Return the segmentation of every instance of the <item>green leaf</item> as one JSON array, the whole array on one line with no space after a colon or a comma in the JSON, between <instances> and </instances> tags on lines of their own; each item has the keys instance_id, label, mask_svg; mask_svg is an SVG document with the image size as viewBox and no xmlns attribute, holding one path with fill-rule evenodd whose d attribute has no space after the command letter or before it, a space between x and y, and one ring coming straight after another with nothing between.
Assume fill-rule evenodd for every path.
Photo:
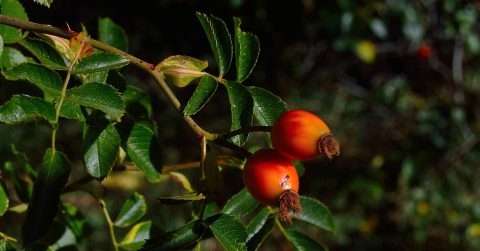
<instances>
[{"instance_id":1,"label":"green leaf","mask_svg":"<svg viewBox=\"0 0 480 251\"><path fill-rule=\"evenodd\" d=\"M20 46L21 45L36 57L41 63L49 68L56 70L66 70L66 65L64 60L57 50L51 46L51 45L44 41L39 39L26 39L19 42Z\"/></svg>"},{"instance_id":2,"label":"green leaf","mask_svg":"<svg viewBox=\"0 0 480 251\"><path fill-rule=\"evenodd\" d=\"M145 243L150 237L150 229L152 224L151 221L145 221L139 223L132 227L121 242L119 243L119 247L124 250L133 251L139 250Z\"/></svg>"},{"instance_id":3,"label":"green leaf","mask_svg":"<svg viewBox=\"0 0 480 251\"><path fill-rule=\"evenodd\" d=\"M87 220L86 219L85 215L82 214L78 208L71 204L67 203L63 203L62 206L62 216L63 222L67 225L69 230L72 232L78 242L80 241L86 237L85 235L88 230Z\"/></svg>"},{"instance_id":4,"label":"green leaf","mask_svg":"<svg viewBox=\"0 0 480 251\"><path fill-rule=\"evenodd\" d=\"M159 180L160 176L153 164L150 157L151 155L151 146L154 139L154 131L148 124L144 123L136 123L132 129L130 133L129 137L127 141L127 154L137 167L143 171L146 177L149 182L155 182Z\"/></svg>"},{"instance_id":5,"label":"green leaf","mask_svg":"<svg viewBox=\"0 0 480 251\"><path fill-rule=\"evenodd\" d=\"M247 215L255 210L259 205L259 204L251 195L245 188L241 190L241 191L230 198L225 205L222 210L223 213L231 215L237 217L241 217Z\"/></svg>"},{"instance_id":6,"label":"green leaf","mask_svg":"<svg viewBox=\"0 0 480 251\"><path fill-rule=\"evenodd\" d=\"M2 0L1 3L0 14L7 16L14 17L23 20L28 20L28 16L20 2L17 0ZM6 44L15 43L22 39L23 37L21 30L7 25L0 25L0 34L3 38L3 39Z\"/></svg>"},{"instance_id":7,"label":"green leaf","mask_svg":"<svg viewBox=\"0 0 480 251\"><path fill-rule=\"evenodd\" d=\"M50 100L60 95L61 90L63 83L62 79L58 73L45 67L41 65L30 63L24 63L3 72L4 77L8 80L23 80L32 83L42 90L44 97Z\"/></svg>"},{"instance_id":8,"label":"green leaf","mask_svg":"<svg viewBox=\"0 0 480 251\"><path fill-rule=\"evenodd\" d=\"M101 52L103 53L97 53L90 56L84 58L78 62L74 69L74 73L78 74L82 74L98 72L108 70L119 69L129 64L129 60L121 56L114 54L107 53Z\"/></svg>"},{"instance_id":9,"label":"green leaf","mask_svg":"<svg viewBox=\"0 0 480 251\"><path fill-rule=\"evenodd\" d=\"M247 235L247 240L250 240L253 236L257 234L265 224L270 217L271 219L271 213L269 209L265 207L264 207L255 216L248 224L246 229Z\"/></svg>"},{"instance_id":10,"label":"green leaf","mask_svg":"<svg viewBox=\"0 0 480 251\"><path fill-rule=\"evenodd\" d=\"M130 105L137 103L141 105L146 111L149 117L151 116L152 112L152 108L151 99L150 97L145 91L138 87L132 84L127 84L125 91L123 93L122 97L127 106Z\"/></svg>"},{"instance_id":11,"label":"green leaf","mask_svg":"<svg viewBox=\"0 0 480 251\"><path fill-rule=\"evenodd\" d=\"M268 126L272 126L282 113L287 110L287 104L279 97L267 90L259 87L251 86L249 90L253 98L255 104L254 107L254 113L255 117L261 125Z\"/></svg>"},{"instance_id":12,"label":"green leaf","mask_svg":"<svg viewBox=\"0 0 480 251\"><path fill-rule=\"evenodd\" d=\"M247 235L248 233L247 242L247 249L250 251L258 250L263 242L265 241L272 231L274 226L275 221L273 216L272 218L269 211L267 208L264 208L251 220L247 227Z\"/></svg>"},{"instance_id":13,"label":"green leaf","mask_svg":"<svg viewBox=\"0 0 480 251\"><path fill-rule=\"evenodd\" d=\"M223 20L219 18L212 15L208 15L197 11L196 15L201 24L208 39L215 59L219 68L219 75L222 76L226 74L230 68L232 59L233 49L231 36L228 30L227 26Z\"/></svg>"},{"instance_id":14,"label":"green leaf","mask_svg":"<svg viewBox=\"0 0 480 251\"><path fill-rule=\"evenodd\" d=\"M184 225L180 228L176 230L166 233L162 235L158 238L147 240L147 242L142 249L142 251L173 251L182 250L190 247L196 244L204 235L206 231L206 227L204 223L197 220Z\"/></svg>"},{"instance_id":15,"label":"green leaf","mask_svg":"<svg viewBox=\"0 0 480 251\"><path fill-rule=\"evenodd\" d=\"M85 121L85 118L82 112L80 105L77 104L72 102L69 100L65 100L61 108L60 112L60 116L64 118L81 121Z\"/></svg>"},{"instance_id":16,"label":"green leaf","mask_svg":"<svg viewBox=\"0 0 480 251\"><path fill-rule=\"evenodd\" d=\"M52 104L47 102L40 98L24 95L14 95L11 99L1 106L0 107L0 122L8 124L14 124L34 121L40 119L44 119L48 122L53 123L55 119L55 110Z\"/></svg>"},{"instance_id":17,"label":"green leaf","mask_svg":"<svg viewBox=\"0 0 480 251\"><path fill-rule=\"evenodd\" d=\"M34 187L32 197L28 207L26 219L22 228L22 233L23 243L27 246L29 246L46 234L54 219L58 211L59 203L61 192L68 179L70 171L70 166L66 157L63 153L49 149L45 153Z\"/></svg>"},{"instance_id":18,"label":"green leaf","mask_svg":"<svg viewBox=\"0 0 480 251\"><path fill-rule=\"evenodd\" d=\"M167 78L167 82L179 87L184 87L188 85L193 80L206 74L203 70L208 67L208 61L203 61L192 57L179 55L174 55L176 56L171 56L165 59L161 62L155 67L155 71L162 72Z\"/></svg>"},{"instance_id":19,"label":"green leaf","mask_svg":"<svg viewBox=\"0 0 480 251\"><path fill-rule=\"evenodd\" d=\"M108 70L104 70L104 71L95 72L86 74L77 74L83 84L90 83L100 83L105 84L107 80L109 72Z\"/></svg>"},{"instance_id":20,"label":"green leaf","mask_svg":"<svg viewBox=\"0 0 480 251\"><path fill-rule=\"evenodd\" d=\"M318 251L327 251L327 249L317 242L309 237L297 231L288 229L285 232L285 236L292 245L295 251L309 251L313 250Z\"/></svg>"},{"instance_id":21,"label":"green leaf","mask_svg":"<svg viewBox=\"0 0 480 251\"><path fill-rule=\"evenodd\" d=\"M201 193L193 192L189 193L183 194L180 195L170 196L163 196L157 199L161 202L165 204L180 204L193 201L205 200L205 196Z\"/></svg>"},{"instance_id":22,"label":"green leaf","mask_svg":"<svg viewBox=\"0 0 480 251\"><path fill-rule=\"evenodd\" d=\"M101 178L105 177L109 173L115 162L119 149L121 141L120 136L113 124L109 124L107 127L100 131L99 131L94 128L90 127L87 131L86 142L88 142L84 156L84 160L87 171L90 175L96 178Z\"/></svg>"},{"instance_id":23,"label":"green leaf","mask_svg":"<svg viewBox=\"0 0 480 251\"><path fill-rule=\"evenodd\" d=\"M3 69L9 69L16 66L27 62L28 60L20 51L14 48L10 47L4 47L4 48L3 52L1 56L1 60L0 64Z\"/></svg>"},{"instance_id":24,"label":"green leaf","mask_svg":"<svg viewBox=\"0 0 480 251\"><path fill-rule=\"evenodd\" d=\"M190 116L195 114L201 110L209 101L215 93L217 89L218 85L215 79L209 76L205 76L201 78L201 79L197 87L187 103L183 111L184 116Z\"/></svg>"},{"instance_id":25,"label":"green leaf","mask_svg":"<svg viewBox=\"0 0 480 251\"><path fill-rule=\"evenodd\" d=\"M251 126L252 122L253 105L253 101L252 97L250 93L246 87L236 82L229 81L226 86L228 94L230 104L231 118L231 131ZM232 137L233 142L238 145L243 145L247 138L248 134L243 134Z\"/></svg>"},{"instance_id":26,"label":"green leaf","mask_svg":"<svg viewBox=\"0 0 480 251\"><path fill-rule=\"evenodd\" d=\"M3 216L6 211L7 211L9 204L9 199L7 194L4 189L2 184L0 182L0 216Z\"/></svg>"},{"instance_id":27,"label":"green leaf","mask_svg":"<svg viewBox=\"0 0 480 251\"><path fill-rule=\"evenodd\" d=\"M35 0L33 1L39 4L49 8L53 2L53 0Z\"/></svg>"},{"instance_id":28,"label":"green leaf","mask_svg":"<svg viewBox=\"0 0 480 251\"><path fill-rule=\"evenodd\" d=\"M232 216L224 214L219 217L214 223L209 226L212 232L215 237L226 251L237 251L246 250L246 244L247 235L245 229L242 224L238 221Z\"/></svg>"},{"instance_id":29,"label":"green leaf","mask_svg":"<svg viewBox=\"0 0 480 251\"><path fill-rule=\"evenodd\" d=\"M121 50L126 51L128 50L128 39L125 31L122 27L115 23L111 19L107 17L108 18L100 18L98 22L98 30L99 40L115 47Z\"/></svg>"},{"instance_id":30,"label":"green leaf","mask_svg":"<svg viewBox=\"0 0 480 251\"><path fill-rule=\"evenodd\" d=\"M235 42L235 57L237 80L238 82L242 82L247 79L252 72L258 60L260 53L260 43L258 38L256 35L242 31L241 28L241 18L234 18Z\"/></svg>"},{"instance_id":31,"label":"green leaf","mask_svg":"<svg viewBox=\"0 0 480 251\"><path fill-rule=\"evenodd\" d=\"M68 90L66 100L70 101L77 104L87 107L99 110L107 114L112 120L119 121L123 115L125 111L125 105L121 97L115 88L109 85L97 83L89 83Z\"/></svg>"},{"instance_id":32,"label":"green leaf","mask_svg":"<svg viewBox=\"0 0 480 251\"><path fill-rule=\"evenodd\" d=\"M300 200L302 207L302 212L294 216L297 219L311 224L322 229L333 232L335 228L333 218L328 208L322 203L316 199L304 196L301 196Z\"/></svg>"},{"instance_id":33,"label":"green leaf","mask_svg":"<svg viewBox=\"0 0 480 251\"><path fill-rule=\"evenodd\" d=\"M115 226L120 227L127 227L133 224L142 218L145 214L147 210L147 206L144 197L140 193L135 192L125 201L114 223Z\"/></svg>"}]
</instances>

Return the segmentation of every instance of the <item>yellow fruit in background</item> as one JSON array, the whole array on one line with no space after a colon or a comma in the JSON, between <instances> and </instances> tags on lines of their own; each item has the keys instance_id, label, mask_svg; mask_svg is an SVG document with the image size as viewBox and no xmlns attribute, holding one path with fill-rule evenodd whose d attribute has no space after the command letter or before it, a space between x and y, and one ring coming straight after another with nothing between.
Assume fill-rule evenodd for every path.
<instances>
[{"instance_id":1,"label":"yellow fruit in background","mask_svg":"<svg viewBox=\"0 0 480 251\"><path fill-rule=\"evenodd\" d=\"M358 42L355 47L355 52L358 58L362 60L364 62L369 64L374 62L376 57L376 47L374 43L368 40L363 40L359 42Z\"/></svg>"}]
</instances>

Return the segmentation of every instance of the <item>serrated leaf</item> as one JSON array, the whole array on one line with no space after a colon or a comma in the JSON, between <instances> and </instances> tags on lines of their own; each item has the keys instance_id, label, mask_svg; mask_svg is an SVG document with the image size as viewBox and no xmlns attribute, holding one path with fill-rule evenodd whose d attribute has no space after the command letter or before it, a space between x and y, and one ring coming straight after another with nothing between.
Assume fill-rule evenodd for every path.
<instances>
[{"instance_id":1,"label":"serrated leaf","mask_svg":"<svg viewBox=\"0 0 480 251\"><path fill-rule=\"evenodd\" d=\"M187 86L190 82L199 77L205 75L204 69L208 68L208 61L203 61L192 57L180 55L174 55L176 56L171 56L165 59L161 62L155 67L155 71L162 72L167 77L167 81L172 84L179 87L183 87Z\"/></svg>"},{"instance_id":2,"label":"serrated leaf","mask_svg":"<svg viewBox=\"0 0 480 251\"><path fill-rule=\"evenodd\" d=\"M53 2L53 0L35 0L33 1L41 5L45 6L49 8Z\"/></svg>"},{"instance_id":3,"label":"serrated leaf","mask_svg":"<svg viewBox=\"0 0 480 251\"><path fill-rule=\"evenodd\" d=\"M55 119L55 110L52 104L47 102L40 98L26 95L14 95L11 99L1 106L0 107L0 122L8 124L15 124L34 121L40 119L44 119L49 122L53 123Z\"/></svg>"},{"instance_id":4,"label":"serrated leaf","mask_svg":"<svg viewBox=\"0 0 480 251\"><path fill-rule=\"evenodd\" d=\"M259 205L259 204L251 195L245 188L241 190L241 191L230 198L225 205L222 210L223 213L231 215L237 217L241 217L247 215L255 210Z\"/></svg>"},{"instance_id":5,"label":"serrated leaf","mask_svg":"<svg viewBox=\"0 0 480 251\"><path fill-rule=\"evenodd\" d=\"M226 86L228 94L230 104L231 118L231 131L237 130L241 128L250 127L252 123L253 107L253 99L250 93L246 87L236 82L229 81ZM248 134L243 134L232 137L233 142L238 145L243 145L248 137Z\"/></svg>"},{"instance_id":6,"label":"serrated leaf","mask_svg":"<svg viewBox=\"0 0 480 251\"><path fill-rule=\"evenodd\" d=\"M125 105L121 97L115 88L109 85L98 83L89 83L68 90L66 100L70 101L77 104L87 107L99 110L107 114L112 120L119 121L123 115L125 111Z\"/></svg>"},{"instance_id":7,"label":"serrated leaf","mask_svg":"<svg viewBox=\"0 0 480 251\"><path fill-rule=\"evenodd\" d=\"M242 224L233 217L234 216L223 214L212 224L209 227L215 237L226 251L237 251L246 250L246 243L247 235L245 229Z\"/></svg>"},{"instance_id":8,"label":"serrated leaf","mask_svg":"<svg viewBox=\"0 0 480 251\"><path fill-rule=\"evenodd\" d=\"M88 142L84 156L84 160L87 171L90 175L96 178L102 178L106 176L110 171L116 161L116 157L118 153L121 141L120 136L113 124L109 124L106 128L99 132L94 128L90 127L87 131L86 142Z\"/></svg>"},{"instance_id":9,"label":"serrated leaf","mask_svg":"<svg viewBox=\"0 0 480 251\"><path fill-rule=\"evenodd\" d=\"M197 11L196 15L201 24L208 39L215 59L219 68L219 75L222 76L226 74L230 68L232 59L233 50L232 39L225 22L221 19L212 15L208 15Z\"/></svg>"},{"instance_id":10,"label":"serrated leaf","mask_svg":"<svg viewBox=\"0 0 480 251\"><path fill-rule=\"evenodd\" d=\"M205 195L201 194L203 193L191 192L193 193L188 193L179 195L171 196L163 196L157 199L161 202L165 204L180 204L193 201L205 200Z\"/></svg>"},{"instance_id":11,"label":"serrated leaf","mask_svg":"<svg viewBox=\"0 0 480 251\"><path fill-rule=\"evenodd\" d=\"M61 192L68 179L70 171L70 166L66 157L63 153L49 149L45 153L36 181L35 182L32 197L28 207L26 219L22 228L22 233L23 243L27 246L29 246L46 234L54 219L58 211L58 205L60 198Z\"/></svg>"},{"instance_id":12,"label":"serrated leaf","mask_svg":"<svg viewBox=\"0 0 480 251\"><path fill-rule=\"evenodd\" d=\"M96 53L84 58L78 62L74 69L74 74L83 74L99 72L107 70L119 69L129 64L129 60L119 55L101 52L102 53Z\"/></svg>"},{"instance_id":13,"label":"serrated leaf","mask_svg":"<svg viewBox=\"0 0 480 251\"><path fill-rule=\"evenodd\" d=\"M128 50L128 39L125 30L120 26L107 17L108 18L100 18L98 22L98 30L99 40L115 47L121 50L126 51Z\"/></svg>"},{"instance_id":14,"label":"serrated leaf","mask_svg":"<svg viewBox=\"0 0 480 251\"><path fill-rule=\"evenodd\" d=\"M41 65L30 63L24 63L3 72L4 77L8 80L23 80L32 83L41 89L46 99L51 100L56 97L60 95L61 90L63 83L62 79L58 73L45 67Z\"/></svg>"},{"instance_id":15,"label":"serrated leaf","mask_svg":"<svg viewBox=\"0 0 480 251\"><path fill-rule=\"evenodd\" d=\"M7 16L14 17L23 20L28 20L28 16L20 2L17 0L2 0L1 3L0 14ZM15 43L22 39L23 37L21 30L7 25L0 25L0 34L3 38L3 39L6 44Z\"/></svg>"},{"instance_id":16,"label":"serrated leaf","mask_svg":"<svg viewBox=\"0 0 480 251\"><path fill-rule=\"evenodd\" d=\"M247 250L252 251L258 250L261 246L261 244L265 241L272 231L274 226L275 221L273 216L272 218L269 211L267 208L264 208L251 220L247 227L247 235L248 233L247 242Z\"/></svg>"},{"instance_id":17,"label":"serrated leaf","mask_svg":"<svg viewBox=\"0 0 480 251\"><path fill-rule=\"evenodd\" d=\"M118 227L127 227L133 224L142 218L145 214L147 210L147 206L144 197L140 193L135 192L126 200L122 206L119 214L113 224Z\"/></svg>"},{"instance_id":18,"label":"serrated leaf","mask_svg":"<svg viewBox=\"0 0 480 251\"><path fill-rule=\"evenodd\" d=\"M137 224L131 228L124 238L119 244L119 247L124 250L131 251L135 251L140 249L150 237L150 229L152 224L151 221L145 221Z\"/></svg>"},{"instance_id":19,"label":"serrated leaf","mask_svg":"<svg viewBox=\"0 0 480 251\"><path fill-rule=\"evenodd\" d=\"M260 53L260 43L258 38L256 35L242 31L241 26L241 18L234 18L235 42L235 57L237 80L238 82L242 82L247 79L252 72L258 60Z\"/></svg>"},{"instance_id":20,"label":"serrated leaf","mask_svg":"<svg viewBox=\"0 0 480 251\"><path fill-rule=\"evenodd\" d=\"M209 101L216 91L218 86L216 80L209 76L205 76L201 78L199 83L194 92L187 103L183 111L184 116L191 116L195 114L201 110Z\"/></svg>"},{"instance_id":21,"label":"serrated leaf","mask_svg":"<svg viewBox=\"0 0 480 251\"><path fill-rule=\"evenodd\" d=\"M316 199L304 196L302 195L300 200L302 207L302 212L293 216L297 219L311 224L322 229L333 232L335 228L333 218L328 208L322 203Z\"/></svg>"},{"instance_id":22,"label":"serrated leaf","mask_svg":"<svg viewBox=\"0 0 480 251\"><path fill-rule=\"evenodd\" d=\"M7 194L4 189L2 184L0 182L0 216L3 216L7 210L9 205L9 199Z\"/></svg>"},{"instance_id":23,"label":"serrated leaf","mask_svg":"<svg viewBox=\"0 0 480 251\"><path fill-rule=\"evenodd\" d=\"M287 111L287 104L279 97L267 90L259 87L251 86L249 90L253 98L255 104L254 107L254 113L255 117L261 125L268 126L272 126L280 116L283 112Z\"/></svg>"},{"instance_id":24,"label":"serrated leaf","mask_svg":"<svg viewBox=\"0 0 480 251\"><path fill-rule=\"evenodd\" d=\"M136 123L133 127L130 133L129 137L127 141L127 154L137 167L143 171L146 177L149 182L155 182L159 180L160 176L158 172L154 166L151 160L151 154L150 150L152 143L154 139L154 131L148 124L144 123Z\"/></svg>"},{"instance_id":25,"label":"serrated leaf","mask_svg":"<svg viewBox=\"0 0 480 251\"><path fill-rule=\"evenodd\" d=\"M297 231L289 229L288 228L285 232L285 236L289 241L292 245L295 251L309 251L313 250L318 251L327 251L327 249L323 246L314 240L307 236Z\"/></svg>"},{"instance_id":26,"label":"serrated leaf","mask_svg":"<svg viewBox=\"0 0 480 251\"><path fill-rule=\"evenodd\" d=\"M193 221L184 225L178 229L170 232L165 233L158 238L152 238L148 240L141 250L144 251L173 251L180 250L191 247L197 243L204 235L206 231L206 227L204 223L197 220L198 221Z\"/></svg>"},{"instance_id":27,"label":"serrated leaf","mask_svg":"<svg viewBox=\"0 0 480 251\"><path fill-rule=\"evenodd\" d=\"M67 68L64 60L62 56L58 52L58 51L49 44L42 40L38 39L26 39L19 42L20 46L21 45L37 58L42 64L52 69L59 70L64 70Z\"/></svg>"},{"instance_id":28,"label":"serrated leaf","mask_svg":"<svg viewBox=\"0 0 480 251\"><path fill-rule=\"evenodd\" d=\"M14 48L10 47L5 47L1 56L1 60L0 64L3 69L9 69L16 66L27 62L28 60L20 51Z\"/></svg>"}]
</instances>

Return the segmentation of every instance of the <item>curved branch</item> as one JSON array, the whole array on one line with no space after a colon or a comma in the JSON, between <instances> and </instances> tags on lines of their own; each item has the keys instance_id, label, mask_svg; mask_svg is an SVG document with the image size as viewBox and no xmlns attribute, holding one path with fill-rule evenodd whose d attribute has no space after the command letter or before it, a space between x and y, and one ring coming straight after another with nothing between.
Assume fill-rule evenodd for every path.
<instances>
[{"instance_id":1,"label":"curved branch","mask_svg":"<svg viewBox=\"0 0 480 251\"><path fill-rule=\"evenodd\" d=\"M161 91L167 98L173 107L179 112L181 108L181 104L177 97L165 81L162 73L154 70L154 65L132 55L100 41L92 39L89 39L90 44L94 47L105 51L125 57L133 64L150 74L155 80L159 86ZM26 30L31 31L53 35L65 38L72 38L77 32L66 31L50 25L42 24L21 20L16 18L3 15L0 15L0 24L4 24ZM199 137L205 136L204 137L209 140L213 140L218 136L205 130L200 126L189 116L182 116L185 121ZM158 90L156 87L154 90Z\"/></svg>"}]
</instances>

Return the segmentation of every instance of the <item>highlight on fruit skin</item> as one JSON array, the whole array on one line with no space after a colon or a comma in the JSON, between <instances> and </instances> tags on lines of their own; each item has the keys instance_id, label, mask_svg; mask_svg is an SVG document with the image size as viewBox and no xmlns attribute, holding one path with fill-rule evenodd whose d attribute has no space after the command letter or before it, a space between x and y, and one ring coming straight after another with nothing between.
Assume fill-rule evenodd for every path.
<instances>
[{"instance_id":1,"label":"highlight on fruit skin","mask_svg":"<svg viewBox=\"0 0 480 251\"><path fill-rule=\"evenodd\" d=\"M245 165L243 177L246 188L256 200L266 205L275 206L279 206L279 218L283 223L290 224L292 214L300 213L301 209L300 201L298 193L299 189L299 177L293 163L287 158L274 149L261 149L249 157Z\"/></svg>"},{"instance_id":2,"label":"highlight on fruit skin","mask_svg":"<svg viewBox=\"0 0 480 251\"><path fill-rule=\"evenodd\" d=\"M332 134L329 128L323 120L313 113L299 109L284 112L273 126L271 135L273 147L286 156L293 160L306 160L314 158L321 154L325 155L330 159L340 154L340 146Z\"/></svg>"}]
</instances>

